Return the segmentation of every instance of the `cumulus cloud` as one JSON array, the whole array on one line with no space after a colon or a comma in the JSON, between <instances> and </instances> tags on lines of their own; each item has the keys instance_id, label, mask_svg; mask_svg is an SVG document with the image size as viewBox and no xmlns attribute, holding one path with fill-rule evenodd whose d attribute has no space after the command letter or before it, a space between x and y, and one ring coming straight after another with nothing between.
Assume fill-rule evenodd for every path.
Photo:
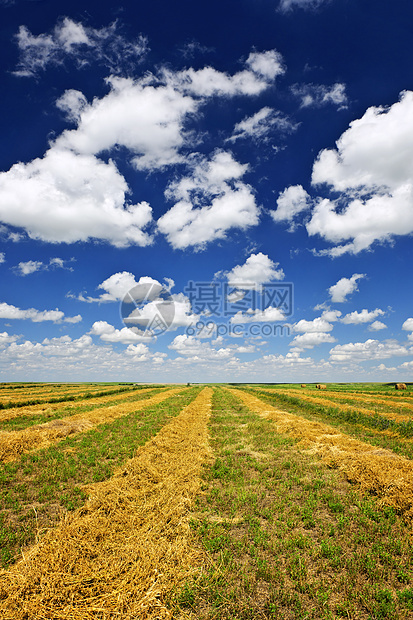
<instances>
[{"instance_id":1,"label":"cumulus cloud","mask_svg":"<svg viewBox=\"0 0 413 620\"><path fill-rule=\"evenodd\" d=\"M251 309L247 310L245 314L240 311L230 318L230 322L234 324L241 324L257 322L272 322L285 321L286 317L280 309L270 306L262 310L257 309L253 310Z\"/></svg>"},{"instance_id":2,"label":"cumulus cloud","mask_svg":"<svg viewBox=\"0 0 413 620\"><path fill-rule=\"evenodd\" d=\"M290 133L296 130L298 125L294 123L286 116L280 112L268 107L264 107L252 116L245 118L235 125L232 136L227 139L228 142L234 142L239 139L251 138L256 141L263 141L273 129L286 133Z\"/></svg>"},{"instance_id":3,"label":"cumulus cloud","mask_svg":"<svg viewBox=\"0 0 413 620\"><path fill-rule=\"evenodd\" d=\"M32 77L45 70L50 66L61 66L68 59L74 61L78 69L82 69L96 62L103 65L109 69L112 74L132 70L147 52L147 39L141 35L133 41L129 41L122 35L120 23L116 21L108 26L97 29L89 27L65 16L50 32L37 35L32 34L26 26L21 25L16 36L20 57L15 75L23 77Z\"/></svg>"},{"instance_id":4,"label":"cumulus cloud","mask_svg":"<svg viewBox=\"0 0 413 620\"><path fill-rule=\"evenodd\" d=\"M142 332L135 328L131 328L125 327L119 330L105 321L95 321L90 332L91 335L99 336L102 341L110 343L117 343L128 344L140 342L147 342L151 340L151 336Z\"/></svg>"},{"instance_id":5,"label":"cumulus cloud","mask_svg":"<svg viewBox=\"0 0 413 620\"><path fill-rule=\"evenodd\" d=\"M352 122L336 143L336 149L326 149L321 151L313 167L312 182L315 186L325 184L342 195L334 201L326 198L319 200L307 225L309 235L318 235L336 246L330 252L333 257L347 252L356 253L371 247L374 242L388 242L398 235L412 234L413 228L413 91L402 92L399 102L387 107L370 107L360 119Z\"/></svg>"},{"instance_id":6,"label":"cumulus cloud","mask_svg":"<svg viewBox=\"0 0 413 620\"><path fill-rule=\"evenodd\" d=\"M10 335L6 332L0 332L0 348L3 348L8 345L18 340L19 336L15 335Z\"/></svg>"},{"instance_id":7,"label":"cumulus cloud","mask_svg":"<svg viewBox=\"0 0 413 620\"><path fill-rule=\"evenodd\" d=\"M296 215L310 209L312 203L309 195L300 184L294 186L290 186L281 192L277 200L277 209L270 211L271 216L276 223L283 222L291 222L290 231L294 231L295 227L293 221Z\"/></svg>"},{"instance_id":8,"label":"cumulus cloud","mask_svg":"<svg viewBox=\"0 0 413 620\"><path fill-rule=\"evenodd\" d=\"M342 345L337 345L331 349L330 354L331 361L338 362L354 362L378 359L390 358L394 356L400 356L411 355L413 351L409 349L395 340L386 340L382 342L374 339L369 339L364 342L349 343Z\"/></svg>"},{"instance_id":9,"label":"cumulus cloud","mask_svg":"<svg viewBox=\"0 0 413 620\"><path fill-rule=\"evenodd\" d=\"M282 280L285 276L283 270L279 268L279 264L270 259L269 256L259 252L260 253L250 255L244 264L240 265L236 265L233 269L225 274L230 285L242 290L254 289L261 290L261 285L276 280Z\"/></svg>"},{"instance_id":10,"label":"cumulus cloud","mask_svg":"<svg viewBox=\"0 0 413 620\"><path fill-rule=\"evenodd\" d=\"M5 253L4 252L0 252L0 264L4 263L6 261L5 257Z\"/></svg>"},{"instance_id":11,"label":"cumulus cloud","mask_svg":"<svg viewBox=\"0 0 413 620\"><path fill-rule=\"evenodd\" d=\"M255 96L271 86L277 76L284 72L282 57L275 49L262 52L251 52L244 64L244 69L232 75L218 71L211 67L174 71L163 69L136 79L111 75L107 80L109 93L89 103L83 93L72 89L65 92L57 102L58 106L76 126L56 138L44 156L27 163L17 163L7 172L0 173L0 220L10 226L24 229L30 237L50 242L70 243L92 239L104 240L116 246L147 245L152 241L147 229L152 220L152 213L149 203L132 201L130 187L109 155L123 147L130 163L137 171L154 172L176 164L188 164L190 173L168 187L166 196L178 202L158 221L158 229L165 234L173 247L184 248L191 246L202 248L210 241L224 238L231 228L245 229L258 223L259 210L252 189L241 179L248 167L235 161L230 153L216 152L209 158L187 153L197 138L194 130L187 129L187 123L201 113L202 104L211 97ZM86 46L93 38L90 31L73 23L66 22L62 32L46 35L36 43L41 47L46 39L53 46L56 36L67 52L81 45Z\"/></svg>"},{"instance_id":12,"label":"cumulus cloud","mask_svg":"<svg viewBox=\"0 0 413 620\"><path fill-rule=\"evenodd\" d=\"M214 361L227 360L234 355L232 349L222 347L218 349L214 348L209 342L201 341L194 337L194 336L182 335L178 335L169 346L169 349L176 351L179 355L190 358L193 363L203 360Z\"/></svg>"},{"instance_id":13,"label":"cumulus cloud","mask_svg":"<svg viewBox=\"0 0 413 620\"><path fill-rule=\"evenodd\" d=\"M333 329L333 325L331 325L325 317L318 317L313 320L309 321L303 319L294 324L293 327L294 331L300 333L315 333L328 332Z\"/></svg>"},{"instance_id":14,"label":"cumulus cloud","mask_svg":"<svg viewBox=\"0 0 413 620\"><path fill-rule=\"evenodd\" d=\"M336 284L331 286L328 290L333 303L342 303L347 301L347 297L351 294L358 290L357 285L358 280L364 278L366 274L359 274L355 273L349 278L342 277Z\"/></svg>"},{"instance_id":15,"label":"cumulus cloud","mask_svg":"<svg viewBox=\"0 0 413 620\"><path fill-rule=\"evenodd\" d=\"M411 331L413 331L413 318L409 318L405 320L402 326L402 330Z\"/></svg>"},{"instance_id":16,"label":"cumulus cloud","mask_svg":"<svg viewBox=\"0 0 413 620\"><path fill-rule=\"evenodd\" d=\"M64 322L69 323L79 323L83 318L79 315L72 317L66 317L64 313L58 309L54 310L46 310L42 311L32 308L26 309L24 310L4 302L0 303L0 319L19 320L30 320L34 322L38 322L51 321L55 323L60 323Z\"/></svg>"},{"instance_id":17,"label":"cumulus cloud","mask_svg":"<svg viewBox=\"0 0 413 620\"><path fill-rule=\"evenodd\" d=\"M380 321L377 320L372 323L371 324L368 328L369 331L379 331L387 328L387 325Z\"/></svg>"},{"instance_id":18,"label":"cumulus cloud","mask_svg":"<svg viewBox=\"0 0 413 620\"><path fill-rule=\"evenodd\" d=\"M140 302L146 300L151 301L157 297L164 287L156 280L148 276L141 276L138 282L132 273L124 271L113 274L97 286L104 291L99 297L95 297L79 295L78 299L82 301L90 302L109 302L122 301L127 293L133 290L135 301Z\"/></svg>"},{"instance_id":19,"label":"cumulus cloud","mask_svg":"<svg viewBox=\"0 0 413 620\"><path fill-rule=\"evenodd\" d=\"M341 320L342 323L347 324L363 324L371 322L378 316L381 316L385 314L381 309L376 308L375 310L369 312L367 309L364 309L360 312L354 311L344 316Z\"/></svg>"},{"instance_id":20,"label":"cumulus cloud","mask_svg":"<svg viewBox=\"0 0 413 620\"><path fill-rule=\"evenodd\" d=\"M308 84L296 84L291 87L292 93L301 100L301 107L322 107L329 104L332 104L337 106L339 110L347 108L348 100L345 90L345 84L341 83L336 83L329 87L324 85Z\"/></svg>"},{"instance_id":21,"label":"cumulus cloud","mask_svg":"<svg viewBox=\"0 0 413 620\"><path fill-rule=\"evenodd\" d=\"M213 240L225 238L229 230L235 228L245 229L258 224L259 210L250 186L240 181L248 166L238 163L228 151L216 151L210 160L200 158L195 164L191 175L170 184L166 192L167 198L177 200L174 206L157 221L159 231L164 234L173 248L184 249L191 246L200 249Z\"/></svg>"},{"instance_id":22,"label":"cumulus cloud","mask_svg":"<svg viewBox=\"0 0 413 620\"><path fill-rule=\"evenodd\" d=\"M327 343L333 343L337 340L330 334L323 331L309 331L294 337L289 346L294 347L294 350L298 351L306 349L311 349L317 346Z\"/></svg>"},{"instance_id":23,"label":"cumulus cloud","mask_svg":"<svg viewBox=\"0 0 413 620\"><path fill-rule=\"evenodd\" d=\"M13 165L9 171L0 173L0 219L6 224L24 229L31 238L51 242L60 242L71 243L95 238L104 240L119 247L135 244L144 246L150 242L150 237L142 230L151 220L151 209L147 203L125 204L126 195L129 190L125 180L112 161L106 163L90 155L80 155L68 150L52 147L42 159L36 159L26 164L20 163Z\"/></svg>"}]
</instances>

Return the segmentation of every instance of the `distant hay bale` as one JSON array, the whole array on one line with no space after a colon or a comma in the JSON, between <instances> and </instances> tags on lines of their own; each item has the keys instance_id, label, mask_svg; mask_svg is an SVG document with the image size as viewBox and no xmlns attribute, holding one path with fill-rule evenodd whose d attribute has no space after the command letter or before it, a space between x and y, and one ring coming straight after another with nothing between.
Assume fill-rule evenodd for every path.
<instances>
[{"instance_id":1,"label":"distant hay bale","mask_svg":"<svg viewBox=\"0 0 413 620\"><path fill-rule=\"evenodd\" d=\"M405 390L406 388L406 384L404 383L396 383L395 385L395 389L400 390Z\"/></svg>"},{"instance_id":2,"label":"distant hay bale","mask_svg":"<svg viewBox=\"0 0 413 620\"><path fill-rule=\"evenodd\" d=\"M301 384L301 388L303 388L307 387L306 384Z\"/></svg>"},{"instance_id":3,"label":"distant hay bale","mask_svg":"<svg viewBox=\"0 0 413 620\"><path fill-rule=\"evenodd\" d=\"M326 384L318 384L316 387L319 389L325 389L327 388Z\"/></svg>"}]
</instances>

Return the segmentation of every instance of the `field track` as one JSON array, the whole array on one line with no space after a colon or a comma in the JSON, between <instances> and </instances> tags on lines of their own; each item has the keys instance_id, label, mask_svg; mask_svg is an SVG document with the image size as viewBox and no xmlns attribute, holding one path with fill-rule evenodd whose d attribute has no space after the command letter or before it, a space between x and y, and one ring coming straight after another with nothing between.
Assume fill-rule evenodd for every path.
<instances>
[{"instance_id":1,"label":"field track","mask_svg":"<svg viewBox=\"0 0 413 620\"><path fill-rule=\"evenodd\" d=\"M181 388L175 388L157 394L141 401L126 402L118 405L102 406L87 412L83 412L57 420L19 431L0 431L0 461L9 462L14 460L24 453L34 449L41 449L70 435L76 433L85 432L100 424L112 421L131 412L159 403L182 390Z\"/></svg>"},{"instance_id":2,"label":"field track","mask_svg":"<svg viewBox=\"0 0 413 620\"><path fill-rule=\"evenodd\" d=\"M349 480L356 482L360 485L362 489L378 496L383 505L390 506L400 511L408 518L413 520L413 465L411 461L386 450L376 448L369 444L351 438L346 434L339 432L335 428L319 422L314 422L301 417L276 408L249 393L239 390L228 390L233 394L237 396L250 410L269 418L275 422L277 432L288 434L301 440L299 445L321 458L330 465L336 466L344 471Z\"/></svg>"},{"instance_id":3,"label":"field track","mask_svg":"<svg viewBox=\"0 0 413 620\"><path fill-rule=\"evenodd\" d=\"M212 390L206 387L190 405L186 407L151 440L137 451L135 456L110 479L89 487L90 497L84 507L68 514L60 525L47 533L27 555L10 569L0 573L0 611L2 620L97 620L121 618L125 620L165 619L173 617L163 602L169 591L190 575L203 558L203 552L193 546L188 521L189 507L199 489L201 467L210 454L207 425L210 414Z\"/></svg>"}]
</instances>

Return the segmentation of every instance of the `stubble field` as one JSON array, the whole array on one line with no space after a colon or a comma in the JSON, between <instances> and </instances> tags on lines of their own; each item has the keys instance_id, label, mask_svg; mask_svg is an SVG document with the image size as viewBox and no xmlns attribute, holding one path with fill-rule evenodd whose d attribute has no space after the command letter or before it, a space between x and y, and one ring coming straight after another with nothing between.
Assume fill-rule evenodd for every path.
<instances>
[{"instance_id":1,"label":"stubble field","mask_svg":"<svg viewBox=\"0 0 413 620\"><path fill-rule=\"evenodd\" d=\"M266 619L413 619L413 388L397 392L392 384L329 384L320 391L313 385L140 385L126 384L1 384L0 389L0 617L5 620L55 620L189 618L205 620Z\"/></svg>"}]
</instances>

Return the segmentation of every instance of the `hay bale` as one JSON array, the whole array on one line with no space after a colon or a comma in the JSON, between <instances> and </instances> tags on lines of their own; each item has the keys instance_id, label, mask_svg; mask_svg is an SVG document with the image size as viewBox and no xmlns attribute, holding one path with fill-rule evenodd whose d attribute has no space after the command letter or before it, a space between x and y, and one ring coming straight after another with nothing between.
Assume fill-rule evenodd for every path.
<instances>
[{"instance_id":1,"label":"hay bale","mask_svg":"<svg viewBox=\"0 0 413 620\"><path fill-rule=\"evenodd\" d=\"M406 384L404 383L396 383L395 385L395 389L400 390L406 390Z\"/></svg>"},{"instance_id":2,"label":"hay bale","mask_svg":"<svg viewBox=\"0 0 413 620\"><path fill-rule=\"evenodd\" d=\"M303 388L307 387L306 384L301 384L301 388Z\"/></svg>"},{"instance_id":3,"label":"hay bale","mask_svg":"<svg viewBox=\"0 0 413 620\"><path fill-rule=\"evenodd\" d=\"M326 384L318 384L316 387L319 389L325 389L327 388Z\"/></svg>"}]
</instances>

